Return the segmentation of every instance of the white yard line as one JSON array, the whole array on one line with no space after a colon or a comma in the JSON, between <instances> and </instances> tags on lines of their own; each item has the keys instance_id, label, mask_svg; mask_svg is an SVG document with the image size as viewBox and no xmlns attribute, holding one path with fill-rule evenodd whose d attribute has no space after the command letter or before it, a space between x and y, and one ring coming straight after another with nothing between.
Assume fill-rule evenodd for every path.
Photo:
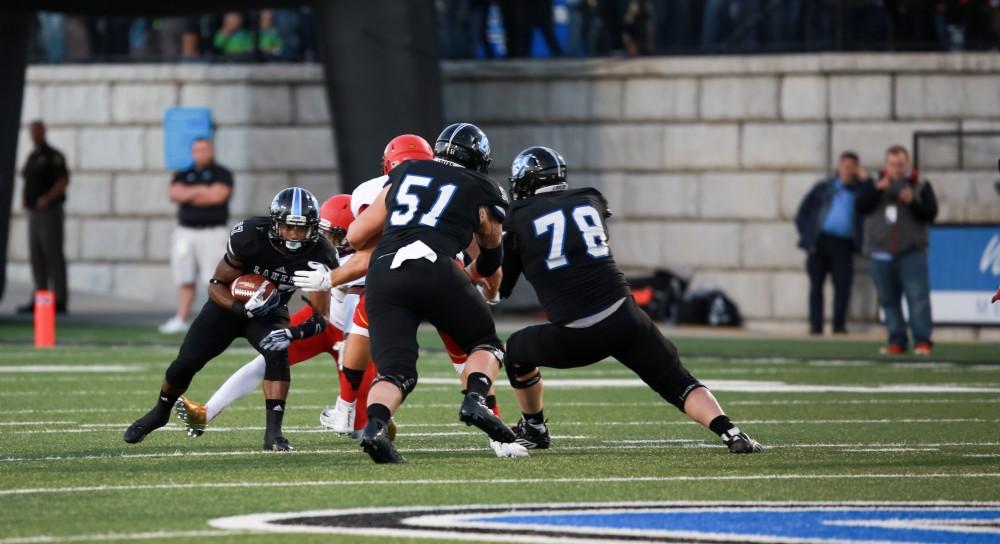
<instances>
[{"instance_id":1,"label":"white yard line","mask_svg":"<svg viewBox=\"0 0 1000 544\"><path fill-rule=\"evenodd\" d=\"M198 538L222 536L230 536L254 533L247 531L217 530L205 530L201 531L168 531L133 533L104 533L84 535L41 535L26 537L0 538L0 544L47 544L67 542L123 541L130 540L143 540L173 538Z\"/></svg>"},{"instance_id":2,"label":"white yard line","mask_svg":"<svg viewBox=\"0 0 1000 544\"><path fill-rule=\"evenodd\" d=\"M15 495L87 493L118 491L201 489L280 488L363 486L380 485L403 486L474 485L541 485L595 483L696 482L727 481L792 480L936 479L945 478L1000 478L1000 471L979 473L857 473L835 474L770 474L715 476L663 476L607 477L545 478L457 479L337 480L318 480L275 482L214 482L118 485L8 489L0 490L0 496Z\"/></svg>"},{"instance_id":3,"label":"white yard line","mask_svg":"<svg viewBox=\"0 0 1000 544\"><path fill-rule=\"evenodd\" d=\"M1000 393L1000 388L993 385L945 384L894 384L864 385L802 384L791 384L780 381L746 380L703 380L712 391L725 392L776 393L857 393L866 394L889 393ZM649 388L642 380L627 378L580 379L545 379L545 388L585 389L590 388ZM421 383L432 384L454 383L454 379L428 378L421 379ZM501 380L497 385L504 385Z\"/></svg>"},{"instance_id":4,"label":"white yard line","mask_svg":"<svg viewBox=\"0 0 1000 544\"><path fill-rule=\"evenodd\" d=\"M87 455L59 455L39 457L0 457L0 463L41 462L70 462L92 460L115 460L194 457L235 457L276 455L275 453L251 449L244 450L222 451L179 450L164 452ZM647 450L665 446L673 446L683 448L722 449L722 444L716 441L709 441L694 439L665 439L661 440L603 440L600 445L587 445L557 446L558 452L582 451L606 451L610 449ZM909 449L910 444L900 443L800 443L774 444L768 443L766 449L834 449L857 448L888 448ZM443 453L488 452L492 455L492 450L484 447L426 447L404 448L402 453ZM355 442L345 439L339 442L345 445L346 449L332 449L298 450L292 453L283 455L319 455L342 454L353 455L362 453L360 449L355 447ZM957 447L993 447L1000 446L1000 442L951 442L947 443L924 443L919 447L930 448ZM993 454L983 455L991 458Z\"/></svg>"},{"instance_id":5,"label":"white yard line","mask_svg":"<svg viewBox=\"0 0 1000 544\"><path fill-rule=\"evenodd\" d=\"M849 452L921 452L940 451L939 448L915 447L911 448L907 447L886 447L884 448L863 448L843 449L840 451Z\"/></svg>"},{"instance_id":6,"label":"white yard line","mask_svg":"<svg viewBox=\"0 0 1000 544\"><path fill-rule=\"evenodd\" d=\"M875 419L780 419L740 420L740 425L865 425L910 424L965 423L1000 423L1000 419L970 418L879 418ZM0 434L65 433L83 433L116 431L127 427L127 422L120 423L106 423L84 424L74 427L54 429L43 429L0 431ZM688 420L672 420L670 421L601 421L595 422L573 421L560 421L557 426L570 426L574 427L599 425L610 426L693 426L697 424ZM459 423L400 423L399 428L403 434L409 428L441 428L464 427ZM209 425L208 430L212 432L237 432L266 430L264 426L213 427ZM314 426L290 426L283 429L287 431L303 433L329 433L327 429ZM159 430L174 431L185 431L184 427L171 423Z\"/></svg>"},{"instance_id":7,"label":"white yard line","mask_svg":"<svg viewBox=\"0 0 1000 544\"><path fill-rule=\"evenodd\" d=\"M63 425L67 424L74 425L78 423L74 421L13 421L9 422L0 422L0 426L30 426L53 425Z\"/></svg>"},{"instance_id":8,"label":"white yard line","mask_svg":"<svg viewBox=\"0 0 1000 544\"><path fill-rule=\"evenodd\" d=\"M97 364L93 365L63 365L35 364L33 365L0 365L0 373L110 373L137 372L145 370L144 365L101 365Z\"/></svg>"},{"instance_id":9,"label":"white yard line","mask_svg":"<svg viewBox=\"0 0 1000 544\"><path fill-rule=\"evenodd\" d=\"M727 400L724 405L757 406L820 405L890 405L929 404L933 405L944 404L1000 404L1000 397L996 398L964 399L889 398L885 399L800 400ZM0 415L45 414L68 414L136 412L136 407L105 407L97 408L14 409L0 411ZM654 407L659 406L666 407L670 405L662 401L636 402L582 401L580 402L550 402L555 407ZM427 403L416 402L404 404L405 409L448 409L457 407L460 403ZM240 411L261 411L259 405L238 405L227 408L225 412ZM321 410L331 407L331 405L301 405L293 404L295 410Z\"/></svg>"}]
</instances>

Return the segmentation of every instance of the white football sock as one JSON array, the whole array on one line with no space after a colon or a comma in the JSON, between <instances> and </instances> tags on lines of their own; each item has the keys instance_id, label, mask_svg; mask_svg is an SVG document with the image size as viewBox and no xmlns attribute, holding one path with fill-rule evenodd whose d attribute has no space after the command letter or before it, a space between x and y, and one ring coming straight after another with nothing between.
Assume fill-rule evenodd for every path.
<instances>
[{"instance_id":1,"label":"white football sock","mask_svg":"<svg viewBox=\"0 0 1000 544\"><path fill-rule=\"evenodd\" d=\"M258 356L233 373L205 404L207 421L211 421L226 408L238 400L253 392L265 377L265 361L262 355Z\"/></svg>"}]
</instances>

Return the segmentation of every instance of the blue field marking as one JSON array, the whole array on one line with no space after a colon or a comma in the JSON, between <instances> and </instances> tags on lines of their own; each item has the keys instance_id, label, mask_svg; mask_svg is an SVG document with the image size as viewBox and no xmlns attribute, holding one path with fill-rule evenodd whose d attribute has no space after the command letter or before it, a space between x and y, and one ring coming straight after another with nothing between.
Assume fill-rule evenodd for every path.
<instances>
[{"instance_id":1,"label":"blue field marking","mask_svg":"<svg viewBox=\"0 0 1000 544\"><path fill-rule=\"evenodd\" d=\"M1000 502L768 502L662 501L652 502L556 503L389 507L321 510L302 512L253 514L210 520L210 526L225 530L349 534L399 538L537 544L561 544L578 541L630 544L638 542L821 544L1000 543Z\"/></svg>"},{"instance_id":2,"label":"blue field marking","mask_svg":"<svg viewBox=\"0 0 1000 544\"><path fill-rule=\"evenodd\" d=\"M820 508L708 508L651 510L647 509L621 509L610 511L553 513L549 512L504 514L475 517L463 517L462 521L469 524L505 524L515 528L530 528L547 532L563 529L579 534L589 529L598 532L664 537L673 535L694 539L735 539L746 538L765 541L770 539L853 542L967 543L971 544L1000 543L1000 508L881 508L866 507Z\"/></svg>"}]
</instances>

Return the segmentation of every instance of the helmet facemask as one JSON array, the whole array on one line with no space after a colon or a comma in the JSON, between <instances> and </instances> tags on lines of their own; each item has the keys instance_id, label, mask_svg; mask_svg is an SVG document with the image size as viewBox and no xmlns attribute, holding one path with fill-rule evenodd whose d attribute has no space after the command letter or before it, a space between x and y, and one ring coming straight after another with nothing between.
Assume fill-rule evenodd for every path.
<instances>
[{"instance_id":1,"label":"helmet facemask","mask_svg":"<svg viewBox=\"0 0 1000 544\"><path fill-rule=\"evenodd\" d=\"M286 252L293 253L301 252L317 241L319 236L319 205L312 193L302 188L292 187L280 191L273 200L270 207L271 227L269 235L273 242ZM293 227L303 227L307 230L303 239L286 239L281 232L281 225Z\"/></svg>"}]
</instances>

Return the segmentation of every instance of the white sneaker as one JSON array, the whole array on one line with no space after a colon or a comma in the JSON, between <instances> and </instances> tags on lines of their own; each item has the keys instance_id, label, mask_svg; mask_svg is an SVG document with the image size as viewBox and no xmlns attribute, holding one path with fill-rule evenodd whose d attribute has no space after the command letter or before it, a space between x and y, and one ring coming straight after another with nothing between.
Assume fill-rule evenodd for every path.
<instances>
[{"instance_id":1,"label":"white sneaker","mask_svg":"<svg viewBox=\"0 0 1000 544\"><path fill-rule=\"evenodd\" d=\"M323 410L320 416L320 424L327 429L340 434L350 434L354 432L354 426L356 411L356 402L347 402L338 396L335 407Z\"/></svg>"},{"instance_id":2,"label":"white sneaker","mask_svg":"<svg viewBox=\"0 0 1000 544\"><path fill-rule=\"evenodd\" d=\"M186 332L190 326L190 322L184 321L175 315L167 321L162 324L158 327L158 331L162 334L173 334Z\"/></svg>"},{"instance_id":3,"label":"white sneaker","mask_svg":"<svg viewBox=\"0 0 1000 544\"><path fill-rule=\"evenodd\" d=\"M515 442L511 443L503 443L490 440L490 446L498 458L520 458L529 456L528 450L523 446Z\"/></svg>"}]
</instances>

